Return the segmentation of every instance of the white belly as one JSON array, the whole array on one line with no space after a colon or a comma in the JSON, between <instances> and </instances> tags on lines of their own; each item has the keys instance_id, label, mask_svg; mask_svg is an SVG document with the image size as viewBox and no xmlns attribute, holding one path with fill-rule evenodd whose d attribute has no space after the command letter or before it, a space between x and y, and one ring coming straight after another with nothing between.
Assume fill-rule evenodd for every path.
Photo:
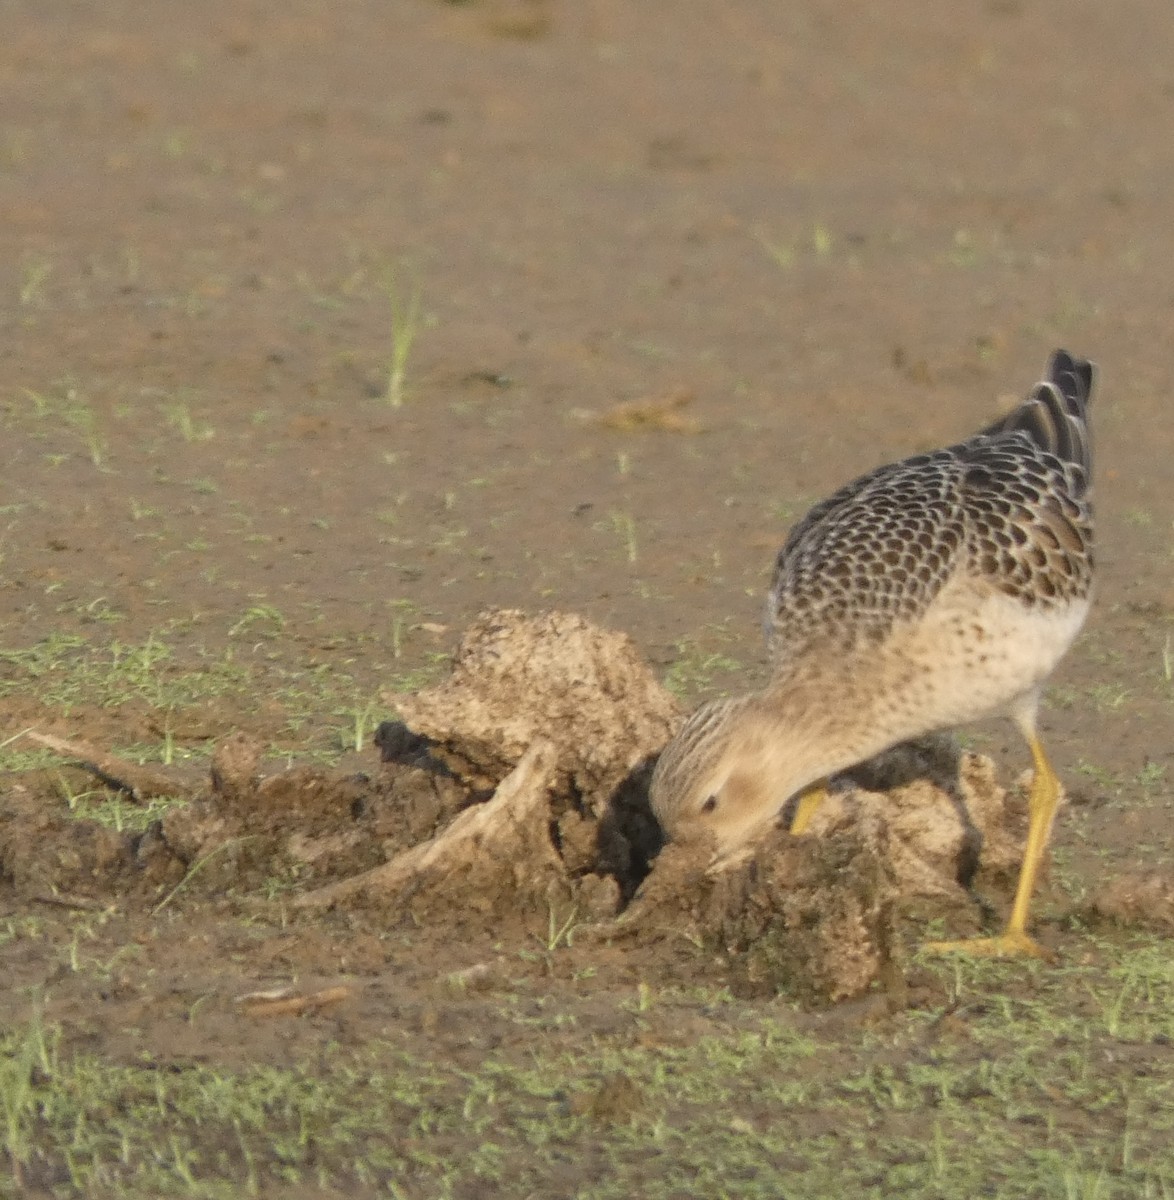
<instances>
[{"instance_id":1,"label":"white belly","mask_svg":"<svg viewBox=\"0 0 1174 1200\"><path fill-rule=\"evenodd\" d=\"M1012 710L1032 712L1041 687L1073 641L1088 612L1088 600L1053 609L1029 607L996 591L977 599L973 592L948 586L917 624L897 629L883 644L840 666L832 686L838 695L829 736L818 739L829 752L819 769L823 775L847 768L896 744L938 730L961 726Z\"/></svg>"},{"instance_id":2,"label":"white belly","mask_svg":"<svg viewBox=\"0 0 1174 1200\"><path fill-rule=\"evenodd\" d=\"M1089 606L1088 599L1054 608L1030 607L1002 593L992 592L976 605L972 594L965 600L948 587L914 630L892 640L889 652L909 662L913 673L909 685L912 699L920 704L926 720L938 713L937 729L963 724L1003 712L1029 696L1035 696L1065 654L1085 620Z\"/></svg>"}]
</instances>

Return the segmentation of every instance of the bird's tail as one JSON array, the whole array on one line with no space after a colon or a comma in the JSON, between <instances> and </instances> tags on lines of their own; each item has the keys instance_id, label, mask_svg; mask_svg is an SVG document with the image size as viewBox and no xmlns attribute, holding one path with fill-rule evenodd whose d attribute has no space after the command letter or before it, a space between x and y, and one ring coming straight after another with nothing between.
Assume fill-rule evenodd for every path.
<instances>
[{"instance_id":1,"label":"bird's tail","mask_svg":"<svg viewBox=\"0 0 1174 1200\"><path fill-rule=\"evenodd\" d=\"M1024 431L1039 447L1066 463L1080 468L1086 482L1091 480L1092 459L1088 412L1095 375L1095 365L1088 360L1076 358L1064 349L1057 349L1051 356L1046 368L1046 377L1034 387L1026 400L1000 423L1001 431Z\"/></svg>"}]
</instances>

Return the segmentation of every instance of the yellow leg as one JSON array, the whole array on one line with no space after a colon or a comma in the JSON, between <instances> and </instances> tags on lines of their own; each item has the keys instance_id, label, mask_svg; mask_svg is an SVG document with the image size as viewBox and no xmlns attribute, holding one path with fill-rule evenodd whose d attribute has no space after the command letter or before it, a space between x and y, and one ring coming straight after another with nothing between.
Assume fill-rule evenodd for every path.
<instances>
[{"instance_id":1,"label":"yellow leg","mask_svg":"<svg viewBox=\"0 0 1174 1200\"><path fill-rule=\"evenodd\" d=\"M1006 930L999 936L950 942L928 943L924 948L932 952L956 952L985 957L1029 956L1051 958L1051 954L1030 937L1026 929L1030 903L1037 877L1039 865L1048 841L1059 797L1060 785L1036 734L1032 731L1027 735L1034 765L1034 775L1029 803L1030 821L1024 856L1013 906Z\"/></svg>"},{"instance_id":2,"label":"yellow leg","mask_svg":"<svg viewBox=\"0 0 1174 1200\"><path fill-rule=\"evenodd\" d=\"M804 833L810 821L827 796L826 782L820 781L801 794L798 800L790 828L790 834L797 835Z\"/></svg>"}]
</instances>

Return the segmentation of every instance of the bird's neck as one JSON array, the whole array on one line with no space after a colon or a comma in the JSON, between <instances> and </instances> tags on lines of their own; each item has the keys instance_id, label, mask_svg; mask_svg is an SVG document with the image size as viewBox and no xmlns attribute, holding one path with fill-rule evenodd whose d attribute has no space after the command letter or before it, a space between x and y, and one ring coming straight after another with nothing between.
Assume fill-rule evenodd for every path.
<instances>
[{"instance_id":1,"label":"bird's neck","mask_svg":"<svg viewBox=\"0 0 1174 1200\"><path fill-rule=\"evenodd\" d=\"M756 708L754 741L760 765L773 795L781 796L780 805L808 787L871 756L884 747L875 745L877 724L871 711L875 702L856 688L850 659L837 664L823 664L817 678L798 671L780 673L760 695Z\"/></svg>"}]
</instances>

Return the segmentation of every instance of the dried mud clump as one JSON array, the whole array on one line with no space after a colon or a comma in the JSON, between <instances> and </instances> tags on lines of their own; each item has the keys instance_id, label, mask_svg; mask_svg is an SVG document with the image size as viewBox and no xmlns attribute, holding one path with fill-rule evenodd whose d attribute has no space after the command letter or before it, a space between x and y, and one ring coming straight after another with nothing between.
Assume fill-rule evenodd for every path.
<instances>
[{"instance_id":1,"label":"dried mud clump","mask_svg":"<svg viewBox=\"0 0 1174 1200\"><path fill-rule=\"evenodd\" d=\"M302 895L295 903L303 909L325 908L356 900L410 912L415 920L467 926L492 917L495 929L525 920L534 911L548 912L557 899L567 899L573 890L551 839L549 809L556 754L552 745L539 739L486 802L467 807L437 835L399 853L374 868ZM612 909L619 900L612 895Z\"/></svg>"},{"instance_id":2,"label":"dried mud clump","mask_svg":"<svg viewBox=\"0 0 1174 1200\"><path fill-rule=\"evenodd\" d=\"M1167 934L1174 932L1174 875L1168 872L1152 872L1143 874L1128 874L1106 884L1097 891L1086 904L1083 911L1086 917L1119 926L1141 928Z\"/></svg>"},{"instance_id":3,"label":"dried mud clump","mask_svg":"<svg viewBox=\"0 0 1174 1200\"><path fill-rule=\"evenodd\" d=\"M19 784L7 788L0 799L0 893L9 892L26 899L65 903L69 907L87 907L89 898L114 892L132 894L174 884L182 874L166 854L156 855L157 839L149 835L128 835L70 815L60 806L46 805L43 793Z\"/></svg>"},{"instance_id":4,"label":"dried mud clump","mask_svg":"<svg viewBox=\"0 0 1174 1200\"><path fill-rule=\"evenodd\" d=\"M430 742L432 751L461 779L473 788L494 787L514 768L537 739L548 741L556 750L556 789L574 794L582 808L598 818L621 782L668 741L681 715L674 699L658 682L627 635L599 628L579 615L554 612L532 615L516 610L492 610L481 614L463 636L448 679L438 686L412 695L388 694L384 698L398 710L407 727Z\"/></svg>"},{"instance_id":5,"label":"dried mud clump","mask_svg":"<svg viewBox=\"0 0 1174 1200\"><path fill-rule=\"evenodd\" d=\"M627 916L636 939L648 947L667 942L698 947L725 960L730 978L742 993L769 994L782 991L814 1003L834 1002L862 993L887 970L893 958L894 908L898 893L889 863L887 830L883 823L870 818L855 828L822 837L793 838L781 830L762 842L752 857L722 871L711 870L712 848L708 842L673 844L664 850ZM685 969L698 969L686 956Z\"/></svg>"},{"instance_id":6,"label":"dried mud clump","mask_svg":"<svg viewBox=\"0 0 1174 1200\"><path fill-rule=\"evenodd\" d=\"M264 744L239 732L217 744L210 770L211 789L164 816L159 826L160 841L188 868L199 862L204 886L226 885L240 891L280 876L321 882L373 869L443 829L468 802L465 792L452 778L410 766L373 776L302 765L264 777L259 769Z\"/></svg>"},{"instance_id":7,"label":"dried mud clump","mask_svg":"<svg viewBox=\"0 0 1174 1200\"><path fill-rule=\"evenodd\" d=\"M675 701L660 685L627 636L599 628L580 616L555 612L533 615L513 610L494 610L481 614L460 641L448 680L414 695L388 695L404 720L380 728L378 739L385 761L413 764L459 782L469 798L469 808L441 832L377 868L304 896L303 907L331 905L356 897L379 901L410 893L414 910L499 913L505 907L549 912L553 904L571 905L588 920L614 916L643 876L662 839L647 804L647 782L653 760L681 718Z\"/></svg>"},{"instance_id":8,"label":"dried mud clump","mask_svg":"<svg viewBox=\"0 0 1174 1200\"><path fill-rule=\"evenodd\" d=\"M906 910L918 899L973 908L965 891L982 871L981 885L1001 891L1014 888L1021 861L1026 826L1024 805L998 783L994 762L986 756L959 751L953 737L936 735L898 746L857 768L840 779L809 825L813 837L872 821L884 823L889 833L887 855Z\"/></svg>"}]
</instances>

